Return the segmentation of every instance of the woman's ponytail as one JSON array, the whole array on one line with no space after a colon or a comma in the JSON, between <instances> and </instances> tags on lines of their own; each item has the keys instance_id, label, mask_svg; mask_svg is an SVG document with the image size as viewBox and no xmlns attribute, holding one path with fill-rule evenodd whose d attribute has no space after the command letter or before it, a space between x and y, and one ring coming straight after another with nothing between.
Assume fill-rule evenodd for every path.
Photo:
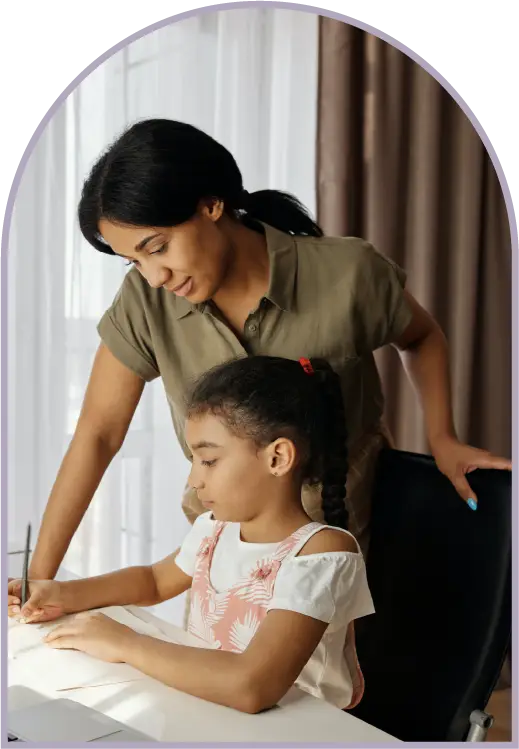
<instances>
[{"instance_id":1,"label":"woman's ponytail","mask_svg":"<svg viewBox=\"0 0 519 749\"><path fill-rule=\"evenodd\" d=\"M252 193L243 192L243 209L248 216L271 226L283 232L298 236L304 236L323 237L323 231L311 217L306 209L297 198L287 193L276 190L262 190Z\"/></svg>"}]
</instances>

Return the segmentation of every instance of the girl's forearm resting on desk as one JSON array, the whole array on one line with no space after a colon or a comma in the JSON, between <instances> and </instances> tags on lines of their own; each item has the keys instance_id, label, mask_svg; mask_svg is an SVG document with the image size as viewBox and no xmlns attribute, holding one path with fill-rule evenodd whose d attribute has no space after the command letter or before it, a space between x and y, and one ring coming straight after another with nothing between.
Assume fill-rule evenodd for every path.
<instances>
[{"instance_id":1,"label":"girl's forearm resting on desk","mask_svg":"<svg viewBox=\"0 0 519 749\"><path fill-rule=\"evenodd\" d=\"M240 653L189 647L167 643L142 635L131 634L126 638L121 638L120 658L148 675L189 694L248 713L256 713L274 706L293 685L321 639L327 627L326 623L290 611L274 610L269 613L245 650Z\"/></svg>"},{"instance_id":2,"label":"girl's forearm resting on desk","mask_svg":"<svg viewBox=\"0 0 519 749\"><path fill-rule=\"evenodd\" d=\"M149 676L191 695L248 713L255 713L268 706L259 704L259 699L254 686L248 678L244 654L219 651L173 644L142 635L134 635L122 644L121 659Z\"/></svg>"},{"instance_id":3,"label":"girl's forearm resting on desk","mask_svg":"<svg viewBox=\"0 0 519 749\"><path fill-rule=\"evenodd\" d=\"M248 713L256 713L275 705L294 684L326 630L326 623L291 611L275 610L269 613L245 650L239 653L173 644L138 633L101 614L80 614L71 621L59 625L46 636L45 641L53 648L79 650L106 661L125 662L153 678L186 693Z\"/></svg>"}]
</instances>

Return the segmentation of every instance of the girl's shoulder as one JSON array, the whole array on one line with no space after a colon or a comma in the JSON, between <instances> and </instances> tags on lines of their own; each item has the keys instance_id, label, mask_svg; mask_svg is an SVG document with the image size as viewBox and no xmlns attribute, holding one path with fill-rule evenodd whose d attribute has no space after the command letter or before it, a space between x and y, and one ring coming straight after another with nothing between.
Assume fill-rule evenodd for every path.
<instances>
[{"instance_id":1,"label":"girl's shoulder","mask_svg":"<svg viewBox=\"0 0 519 749\"><path fill-rule=\"evenodd\" d=\"M355 553L361 553L358 544L353 535L348 532L338 528L324 526L316 532L315 531L298 552L297 556L307 556L317 554L321 554L338 552Z\"/></svg>"},{"instance_id":2,"label":"girl's shoulder","mask_svg":"<svg viewBox=\"0 0 519 749\"><path fill-rule=\"evenodd\" d=\"M373 612L373 604L368 586L364 559L353 536L343 530L325 526L310 537L299 553L286 559L279 571L269 609L285 609L300 613L329 623L333 620L341 622L341 626L346 626L349 621Z\"/></svg>"}]
</instances>

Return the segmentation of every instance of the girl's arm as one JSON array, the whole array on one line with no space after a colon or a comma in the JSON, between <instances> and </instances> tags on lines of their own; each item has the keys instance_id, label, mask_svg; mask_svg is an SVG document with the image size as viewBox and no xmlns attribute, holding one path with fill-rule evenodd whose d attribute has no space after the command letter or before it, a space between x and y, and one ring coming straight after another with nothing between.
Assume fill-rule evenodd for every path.
<instances>
[{"instance_id":1,"label":"girl's arm","mask_svg":"<svg viewBox=\"0 0 519 749\"><path fill-rule=\"evenodd\" d=\"M307 615L283 609L274 609L268 613L249 645L243 653L237 654L215 650L207 650L165 643L149 637L139 635L122 644L122 660L151 676L173 687L198 697L249 713L256 713L275 705L293 685L320 641L327 627L327 623ZM326 529L312 536L298 554L303 557L332 552L358 552L358 546L353 537L336 530Z\"/></svg>"},{"instance_id":2,"label":"girl's arm","mask_svg":"<svg viewBox=\"0 0 519 749\"><path fill-rule=\"evenodd\" d=\"M133 567L95 577L60 583L60 596L62 596L64 613L72 613L110 606L125 605L152 606L180 595L191 587L192 578L185 574L174 562L179 550L154 565Z\"/></svg>"},{"instance_id":3,"label":"girl's arm","mask_svg":"<svg viewBox=\"0 0 519 749\"><path fill-rule=\"evenodd\" d=\"M419 304L409 292L405 291L406 300L413 313L412 321L404 333L394 344L399 351L403 364L410 379L418 393L423 408L428 441L439 468L452 482L463 499L477 499L466 478L466 474L477 468L511 469L511 461L497 457L486 451L474 448L459 442L454 428L450 384L449 359L447 341L438 324Z\"/></svg>"},{"instance_id":4,"label":"girl's arm","mask_svg":"<svg viewBox=\"0 0 519 749\"><path fill-rule=\"evenodd\" d=\"M152 606L179 595L191 587L192 578L183 572L176 564L177 551L158 563L151 566L132 567L95 577L65 582L58 582L53 580L33 581L29 583L30 597L20 612L21 581L10 581L8 592L9 616L19 614L30 623L51 621L65 614L71 614L109 606L126 605Z\"/></svg>"},{"instance_id":5,"label":"girl's arm","mask_svg":"<svg viewBox=\"0 0 519 749\"><path fill-rule=\"evenodd\" d=\"M140 634L100 614L80 615L71 622L56 627L44 640L54 648L80 650L103 660L128 663L147 675L188 694L248 713L256 713L275 705L294 683L324 634L327 624L302 614L283 610L274 610L269 612L246 650L238 654L173 644Z\"/></svg>"},{"instance_id":6,"label":"girl's arm","mask_svg":"<svg viewBox=\"0 0 519 749\"><path fill-rule=\"evenodd\" d=\"M328 624L298 613L282 610L274 610L269 612L246 650L238 654L227 652L194 648L167 643L142 635L130 639L122 649L123 660L148 675L189 694L248 713L257 713L275 705L293 685L323 636Z\"/></svg>"},{"instance_id":7,"label":"girl's arm","mask_svg":"<svg viewBox=\"0 0 519 749\"><path fill-rule=\"evenodd\" d=\"M249 713L256 713L273 706L281 699L295 682L320 641L327 627L327 623L307 615L284 609L272 609L267 615L244 652L234 653L173 644L135 633L130 629L100 614L78 616L75 620L59 626L47 636L46 641L55 648L77 649L104 660L128 663L148 675L172 687L203 699ZM339 531L328 529L315 534L298 554L302 556L340 551L357 552L357 545L352 537Z\"/></svg>"}]
</instances>

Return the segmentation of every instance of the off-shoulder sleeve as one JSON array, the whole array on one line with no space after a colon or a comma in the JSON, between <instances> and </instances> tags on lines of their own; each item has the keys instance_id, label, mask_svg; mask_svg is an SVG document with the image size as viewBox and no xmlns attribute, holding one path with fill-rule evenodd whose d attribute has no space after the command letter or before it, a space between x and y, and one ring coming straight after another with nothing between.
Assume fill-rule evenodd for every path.
<instances>
[{"instance_id":1,"label":"off-shoulder sleeve","mask_svg":"<svg viewBox=\"0 0 519 749\"><path fill-rule=\"evenodd\" d=\"M207 512L197 517L183 542L175 560L176 565L188 576L193 577L195 569L196 558L203 539L213 535L215 522L212 518L212 512Z\"/></svg>"},{"instance_id":2,"label":"off-shoulder sleeve","mask_svg":"<svg viewBox=\"0 0 519 749\"><path fill-rule=\"evenodd\" d=\"M328 623L339 613L344 623L375 612L367 581L364 561L361 553L338 552L292 557L282 564L277 577L269 610L282 609L297 612Z\"/></svg>"}]
</instances>

